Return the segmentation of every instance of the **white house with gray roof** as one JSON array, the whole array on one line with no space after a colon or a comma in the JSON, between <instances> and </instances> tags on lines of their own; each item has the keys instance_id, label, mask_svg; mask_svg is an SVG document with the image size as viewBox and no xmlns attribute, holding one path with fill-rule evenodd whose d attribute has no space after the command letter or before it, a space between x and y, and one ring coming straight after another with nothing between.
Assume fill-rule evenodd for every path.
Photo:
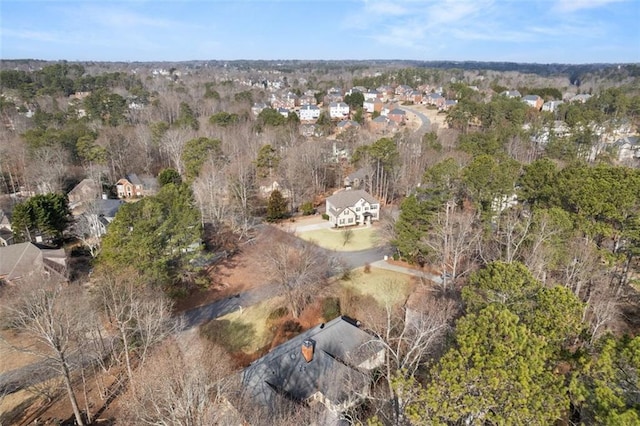
<instances>
[{"instance_id":1,"label":"white house with gray roof","mask_svg":"<svg viewBox=\"0 0 640 426\"><path fill-rule=\"evenodd\" d=\"M341 227L352 226L369 222L370 223L379 219L380 204L376 199L364 190L352 190L348 189L336 193L326 199L326 213L329 217L329 222L335 227Z\"/></svg>"},{"instance_id":2,"label":"white house with gray roof","mask_svg":"<svg viewBox=\"0 0 640 426\"><path fill-rule=\"evenodd\" d=\"M344 119L349 116L350 108L346 103L342 102L331 102L329 105L329 114L331 119Z\"/></svg>"},{"instance_id":3,"label":"white house with gray roof","mask_svg":"<svg viewBox=\"0 0 640 426\"><path fill-rule=\"evenodd\" d=\"M319 117L321 112L319 107L315 105L302 105L299 110L299 116L300 120L304 122L313 121L317 120Z\"/></svg>"}]
</instances>

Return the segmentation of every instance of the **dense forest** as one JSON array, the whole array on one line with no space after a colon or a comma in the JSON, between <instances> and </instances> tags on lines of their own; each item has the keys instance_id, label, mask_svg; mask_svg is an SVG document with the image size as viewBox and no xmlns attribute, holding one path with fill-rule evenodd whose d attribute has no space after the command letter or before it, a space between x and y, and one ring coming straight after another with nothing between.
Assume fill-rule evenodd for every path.
<instances>
[{"instance_id":1,"label":"dense forest","mask_svg":"<svg viewBox=\"0 0 640 426\"><path fill-rule=\"evenodd\" d=\"M175 306L212 286L211 266L253 244L264 222L292 221L323 209L325 198L344 186L344 178L359 169L367 172L366 190L384 206L375 234L392 259L417 270L434 271L440 280L420 284L430 296L419 304L420 321L409 321L407 304L380 306L360 299L326 298L337 303L324 316L353 315L386 346L384 366L377 370L370 392L345 414L356 424L404 425L413 424L595 424L630 425L640 423L640 152L640 79L637 66L451 63L246 61L161 64L7 61L0 72L0 210L12 216L15 242L30 241L37 233L77 257L92 274L73 272L67 286L39 282L0 286L1 328L41 342L37 350L64 379L60 384L75 424L93 424L115 399L112 424L225 424L236 372L255 359L239 358L229 335L210 324L186 344ZM350 273L309 246L274 244L264 260L292 318L287 336L303 330L297 317L321 295L316 285ZM159 178L158 193L123 205L101 240L88 243L87 232L71 215L66 194L85 177L97 181L105 197L116 198L115 182L131 173ZM414 128L406 126L381 134L367 126L379 113L367 114L354 86L370 90L404 85L456 101L447 111L428 107L442 122ZM338 124L323 111L309 134L296 113L285 117L272 107L256 113L251 108L286 95L307 96L323 103L337 87L351 108L351 118L362 125L338 132ZM295 404L272 418L275 425L312 421L315 412L305 404ZM548 111L504 94L513 90L548 101L563 101ZM234 412L250 424L261 424L259 409L235 405ZM102 409L86 402L89 381L102 390ZM398 101L398 107L415 108L414 102Z\"/></svg>"}]
</instances>

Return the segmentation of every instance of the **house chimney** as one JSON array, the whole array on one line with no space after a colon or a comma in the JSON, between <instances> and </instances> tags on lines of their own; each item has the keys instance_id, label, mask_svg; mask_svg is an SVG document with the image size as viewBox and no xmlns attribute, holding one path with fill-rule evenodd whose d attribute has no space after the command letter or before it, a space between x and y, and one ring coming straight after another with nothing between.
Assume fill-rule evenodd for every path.
<instances>
[{"instance_id":1,"label":"house chimney","mask_svg":"<svg viewBox=\"0 0 640 426\"><path fill-rule=\"evenodd\" d=\"M301 349L303 357L307 363L311 362L313 359L315 342L312 340L308 339L303 341Z\"/></svg>"}]
</instances>

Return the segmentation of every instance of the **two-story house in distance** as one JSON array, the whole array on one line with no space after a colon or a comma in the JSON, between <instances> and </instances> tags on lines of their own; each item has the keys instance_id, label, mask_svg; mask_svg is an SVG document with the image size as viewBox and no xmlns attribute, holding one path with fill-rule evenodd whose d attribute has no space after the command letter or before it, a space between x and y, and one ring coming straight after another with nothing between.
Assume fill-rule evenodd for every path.
<instances>
[{"instance_id":1,"label":"two-story house in distance","mask_svg":"<svg viewBox=\"0 0 640 426\"><path fill-rule=\"evenodd\" d=\"M380 204L375 198L363 190L351 190L347 189L336 193L326 199L326 213L329 217L329 222L335 227L340 227L353 226L359 224L371 223L375 220L379 220Z\"/></svg>"}]
</instances>

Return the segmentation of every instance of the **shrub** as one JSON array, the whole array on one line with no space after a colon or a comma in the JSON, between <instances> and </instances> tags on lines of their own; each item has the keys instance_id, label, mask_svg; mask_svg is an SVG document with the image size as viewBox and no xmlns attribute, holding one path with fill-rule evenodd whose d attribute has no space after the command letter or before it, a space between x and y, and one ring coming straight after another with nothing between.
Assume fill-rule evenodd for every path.
<instances>
[{"instance_id":1,"label":"shrub","mask_svg":"<svg viewBox=\"0 0 640 426\"><path fill-rule=\"evenodd\" d=\"M325 220L329 220L329 215L325 213L322 214L322 219Z\"/></svg>"},{"instance_id":2,"label":"shrub","mask_svg":"<svg viewBox=\"0 0 640 426\"><path fill-rule=\"evenodd\" d=\"M340 298L340 302L341 314L354 318L384 318L384 313L381 317L381 313L384 309L378 304L373 296L369 295L363 295L353 288L347 287L341 291Z\"/></svg>"},{"instance_id":3,"label":"shrub","mask_svg":"<svg viewBox=\"0 0 640 426\"><path fill-rule=\"evenodd\" d=\"M281 318L287 315L289 310L285 307L280 307L271 311L268 317L268 320L276 320Z\"/></svg>"},{"instance_id":4,"label":"shrub","mask_svg":"<svg viewBox=\"0 0 640 426\"><path fill-rule=\"evenodd\" d=\"M340 278L340 280L345 281L349 281L352 277L352 270L348 269L346 269L341 273Z\"/></svg>"},{"instance_id":5,"label":"shrub","mask_svg":"<svg viewBox=\"0 0 640 426\"><path fill-rule=\"evenodd\" d=\"M325 321L329 321L340 316L341 312L340 307L340 300L334 297L330 297L324 299L322 303L322 315Z\"/></svg>"},{"instance_id":6,"label":"shrub","mask_svg":"<svg viewBox=\"0 0 640 426\"><path fill-rule=\"evenodd\" d=\"M201 333L210 341L218 344L230 352L237 352L242 350L242 348L255 342L255 328L251 325L236 321L220 320L213 320L201 327Z\"/></svg>"},{"instance_id":7,"label":"shrub","mask_svg":"<svg viewBox=\"0 0 640 426\"><path fill-rule=\"evenodd\" d=\"M297 334L301 332L302 331L302 327L300 323L295 320L287 320L283 325L283 331L288 334L293 334L293 333Z\"/></svg>"},{"instance_id":8,"label":"shrub","mask_svg":"<svg viewBox=\"0 0 640 426\"><path fill-rule=\"evenodd\" d=\"M364 265L363 272L368 274L369 273L371 272L371 265L368 263L367 263Z\"/></svg>"},{"instance_id":9,"label":"shrub","mask_svg":"<svg viewBox=\"0 0 640 426\"><path fill-rule=\"evenodd\" d=\"M309 215L315 214L316 211L312 203L310 202L305 202L300 206L300 210L304 216Z\"/></svg>"}]
</instances>

